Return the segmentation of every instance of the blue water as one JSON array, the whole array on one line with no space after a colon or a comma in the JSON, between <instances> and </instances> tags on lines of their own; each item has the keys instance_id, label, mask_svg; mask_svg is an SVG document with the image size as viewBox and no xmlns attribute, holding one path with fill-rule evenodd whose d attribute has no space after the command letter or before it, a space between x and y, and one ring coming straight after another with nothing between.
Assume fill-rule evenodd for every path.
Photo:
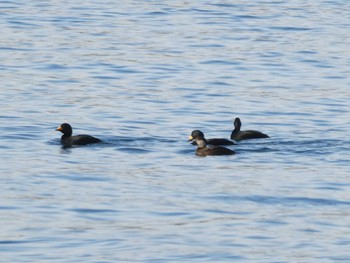
<instances>
[{"instance_id":1,"label":"blue water","mask_svg":"<svg viewBox=\"0 0 350 263\"><path fill-rule=\"evenodd\" d=\"M299 262L350 262L350 161L350 113L349 109L350 85L350 18L348 1L160 1L89 1L0 1L1 32L0 53L1 88L0 93L0 181L0 242L1 262ZM255 129L271 135L270 139L243 141L231 147L237 154L233 156L196 157L195 148L186 141L192 130L201 129L208 138L230 136L233 119L238 116L242 119L244 129ZM55 127L64 122L72 123L75 133L91 134L104 140L104 144L62 149Z\"/></svg>"}]
</instances>

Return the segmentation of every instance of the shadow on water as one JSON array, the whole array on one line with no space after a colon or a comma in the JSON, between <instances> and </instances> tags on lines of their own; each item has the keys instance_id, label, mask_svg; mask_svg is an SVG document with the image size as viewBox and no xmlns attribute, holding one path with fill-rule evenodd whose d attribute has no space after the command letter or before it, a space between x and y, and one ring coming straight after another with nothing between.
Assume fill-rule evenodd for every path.
<instances>
[{"instance_id":1,"label":"shadow on water","mask_svg":"<svg viewBox=\"0 0 350 263\"><path fill-rule=\"evenodd\" d=\"M316 198L300 197L284 197L268 196L256 195L242 196L214 195L216 196L205 197L203 198L213 199L215 200L220 199L221 201L232 202L251 202L259 204L270 205L274 205L297 206L303 206L307 205L316 206L350 206L350 201L343 201L331 199Z\"/></svg>"},{"instance_id":2,"label":"shadow on water","mask_svg":"<svg viewBox=\"0 0 350 263\"><path fill-rule=\"evenodd\" d=\"M345 150L349 142L343 140L327 139L309 139L287 140L281 140L268 139L264 140L257 140L243 141L239 142L236 146L240 153L246 153L253 152L260 153L277 152L282 154L301 155L305 155L309 156L311 155L330 154L340 150Z\"/></svg>"},{"instance_id":3,"label":"shadow on water","mask_svg":"<svg viewBox=\"0 0 350 263\"><path fill-rule=\"evenodd\" d=\"M302 138L296 135L294 140L291 136L287 139L281 138L256 139L237 141L235 145L224 147L234 150L238 161L247 162L253 160L261 162L288 163L298 163L303 164L318 160L346 165L348 161L347 156L343 154L347 151L347 145L349 145L349 141L338 139ZM112 148L118 152L130 154L141 154L158 153L157 157L166 156L171 152L175 156L180 155L195 156L196 147L188 143L186 139L175 137L166 137L150 135L148 136L105 136L99 137L104 142L96 144L81 146L74 146L70 148L66 148L62 147L58 138L48 141L47 144L61 146L60 152L62 154L70 154L77 148L82 148L95 149ZM227 159L232 161L232 157ZM219 157L224 160L225 158Z\"/></svg>"},{"instance_id":4,"label":"shadow on water","mask_svg":"<svg viewBox=\"0 0 350 263\"><path fill-rule=\"evenodd\" d=\"M284 156L307 157L316 158L333 155L347 150L348 141L332 139L302 139L290 140L268 138L270 139L262 139L238 141L236 145L228 146L224 146L235 151L237 155L242 154L246 156L250 154L263 154ZM114 147L116 150L132 154L150 153L156 151L160 152L162 151L169 152L169 149L173 149L175 153L180 155L187 154L192 155L195 151L196 147L184 140L180 141L176 138L166 138L158 136L140 137L116 136L112 136L108 137L101 137L103 143L81 146L74 146L70 148L66 148L62 147L61 153L69 153L76 148L89 147L89 148L100 149L106 147ZM54 145L61 145L59 138L55 138L55 139L48 141L47 144Z\"/></svg>"},{"instance_id":5,"label":"shadow on water","mask_svg":"<svg viewBox=\"0 0 350 263\"><path fill-rule=\"evenodd\" d=\"M74 145L71 147L63 147L60 142L59 138L54 139L46 142L47 144L61 146L61 153L71 153L73 149L86 147L91 148L99 148L99 149L107 147L113 147L120 151L131 153L146 153L153 152L153 148L160 147L156 145L175 145L178 141L174 139L165 139L162 137L134 137L116 136L110 137L99 137L102 141L101 143L85 145Z\"/></svg>"}]
</instances>

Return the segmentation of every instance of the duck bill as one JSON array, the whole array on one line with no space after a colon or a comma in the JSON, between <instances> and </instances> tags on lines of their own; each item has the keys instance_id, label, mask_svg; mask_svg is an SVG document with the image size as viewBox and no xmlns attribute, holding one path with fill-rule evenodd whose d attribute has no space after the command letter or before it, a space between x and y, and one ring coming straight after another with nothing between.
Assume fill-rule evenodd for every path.
<instances>
[{"instance_id":1,"label":"duck bill","mask_svg":"<svg viewBox=\"0 0 350 263\"><path fill-rule=\"evenodd\" d=\"M188 141L193 141L195 139L191 136L189 136Z\"/></svg>"},{"instance_id":2,"label":"duck bill","mask_svg":"<svg viewBox=\"0 0 350 263\"><path fill-rule=\"evenodd\" d=\"M62 127L60 125L59 127L54 130L58 131L62 131Z\"/></svg>"}]
</instances>

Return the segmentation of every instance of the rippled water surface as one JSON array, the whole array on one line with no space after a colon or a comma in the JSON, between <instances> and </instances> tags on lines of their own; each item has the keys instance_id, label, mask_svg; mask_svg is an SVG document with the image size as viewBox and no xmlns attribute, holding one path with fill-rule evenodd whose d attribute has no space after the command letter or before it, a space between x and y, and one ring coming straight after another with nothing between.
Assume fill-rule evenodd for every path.
<instances>
[{"instance_id":1,"label":"rippled water surface","mask_svg":"<svg viewBox=\"0 0 350 263\"><path fill-rule=\"evenodd\" d=\"M1 262L233 262L350 262L350 148L349 130L350 124L349 100L350 94L350 1L127 1L0 1L1 30L0 57L1 88L0 93L0 173L0 215L1 229L0 240ZM233 127L232 120L238 116L242 119L244 129L256 129L269 134L272 138L239 142L230 148L236 151L236 156L196 157L195 148L186 141L192 130L201 129L208 138L229 137ZM72 123L75 133L91 134L104 140L104 144L62 149L55 127L64 122Z\"/></svg>"}]
</instances>

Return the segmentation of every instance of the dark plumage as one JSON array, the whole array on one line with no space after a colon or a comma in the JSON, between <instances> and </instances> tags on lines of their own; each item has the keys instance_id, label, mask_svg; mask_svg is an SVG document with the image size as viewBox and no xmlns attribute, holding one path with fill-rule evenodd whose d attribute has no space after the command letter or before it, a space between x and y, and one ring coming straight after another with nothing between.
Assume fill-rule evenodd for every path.
<instances>
[{"instance_id":1,"label":"dark plumage","mask_svg":"<svg viewBox=\"0 0 350 263\"><path fill-rule=\"evenodd\" d=\"M207 139L207 144L214 145L235 145L235 143L227 139L221 138L214 138L210 139ZM200 136L204 137L204 134L199 130L196 130L192 131L191 135L193 138L197 135L202 135ZM194 145L197 145L197 142L195 140L191 143Z\"/></svg>"},{"instance_id":2,"label":"dark plumage","mask_svg":"<svg viewBox=\"0 0 350 263\"><path fill-rule=\"evenodd\" d=\"M103 142L101 140L92 136L88 135L78 135L72 136L72 132L73 132L71 125L67 123L63 123L55 130L63 133L63 134L61 138L61 144L65 147L70 147L73 145L84 145Z\"/></svg>"},{"instance_id":3,"label":"dark plumage","mask_svg":"<svg viewBox=\"0 0 350 263\"><path fill-rule=\"evenodd\" d=\"M234 140L243 140L250 139L265 138L269 138L269 136L261 132L253 130L249 130L243 131L240 130L242 125L240 118L236 118L234 121L234 124L235 128L232 132L231 135L231 139Z\"/></svg>"},{"instance_id":4,"label":"dark plumage","mask_svg":"<svg viewBox=\"0 0 350 263\"><path fill-rule=\"evenodd\" d=\"M207 141L204 137L204 135L201 131L195 132L197 131L194 131L189 138L189 142L190 141L196 140L198 147L196 150L196 155L200 156L215 155L231 155L235 154L235 152L227 148L220 146L215 146L213 145L207 146Z\"/></svg>"}]
</instances>

